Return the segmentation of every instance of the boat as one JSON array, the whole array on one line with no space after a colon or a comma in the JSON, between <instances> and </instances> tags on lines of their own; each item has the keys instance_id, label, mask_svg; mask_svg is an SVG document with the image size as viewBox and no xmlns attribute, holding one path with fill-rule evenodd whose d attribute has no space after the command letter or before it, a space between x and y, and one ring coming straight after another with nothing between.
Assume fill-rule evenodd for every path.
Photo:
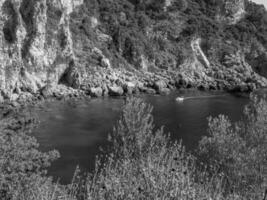
<instances>
[{"instance_id":1,"label":"boat","mask_svg":"<svg viewBox=\"0 0 267 200\"><path fill-rule=\"evenodd\" d=\"M178 97L177 96L176 101L181 102L183 102L185 98L183 97Z\"/></svg>"}]
</instances>

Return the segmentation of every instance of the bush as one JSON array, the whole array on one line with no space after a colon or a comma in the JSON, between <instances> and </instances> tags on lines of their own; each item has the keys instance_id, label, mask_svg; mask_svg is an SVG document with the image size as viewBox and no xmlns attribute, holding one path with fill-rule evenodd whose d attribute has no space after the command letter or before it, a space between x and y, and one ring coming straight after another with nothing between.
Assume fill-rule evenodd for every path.
<instances>
[{"instance_id":1,"label":"bush","mask_svg":"<svg viewBox=\"0 0 267 200\"><path fill-rule=\"evenodd\" d=\"M267 174L267 118L267 103L266 99L258 99L256 96L251 97L252 102L247 106L245 108L243 117L241 121L235 123L230 121L228 117L221 115L215 118L209 118L209 136L203 138L200 143L200 154L202 161L210 166L218 166L220 172L224 173L224 179L226 186L225 188L227 193L234 192L248 199L258 199L263 198L263 193L266 188Z\"/></svg>"},{"instance_id":2,"label":"bush","mask_svg":"<svg viewBox=\"0 0 267 200\"><path fill-rule=\"evenodd\" d=\"M260 100L256 97L252 97L252 103L245 107L244 116L240 122L232 123L226 116L220 116L209 120L209 137L204 137L200 143L200 153L202 164L200 165L193 156L185 152L184 148L180 143L172 142L162 129L154 131L153 127L152 107L140 100L135 98L127 100L121 120L119 121L110 138L113 146L111 152L106 156L104 160L98 159L96 166L96 173L89 178L87 184L87 191L88 199L205 199L228 200L260 199L264 198L264 190L266 178L266 143L267 104L266 100Z\"/></svg>"},{"instance_id":3,"label":"bush","mask_svg":"<svg viewBox=\"0 0 267 200\"><path fill-rule=\"evenodd\" d=\"M106 158L102 166L99 158L96 165L96 172L92 177L88 179L87 188L88 199L174 199L201 199L218 198L220 195L219 190L216 190L207 184L198 184L195 180L195 160L193 156L186 153L181 143L171 141L168 135L164 134L163 129L154 131L152 112L152 107L139 99L134 98L128 100L124 108L121 120L118 123L110 137L113 146L111 151ZM202 173L202 177L206 176Z\"/></svg>"},{"instance_id":4,"label":"bush","mask_svg":"<svg viewBox=\"0 0 267 200\"><path fill-rule=\"evenodd\" d=\"M42 199L36 197L41 194L43 195L41 196L48 195L47 197L53 193L51 188L55 187L50 179L45 177L46 172L45 168L49 166L51 161L55 160L60 155L55 150L47 153L40 152L38 149L39 146L35 138L27 135L37 122L31 116L30 118L31 113L19 114L24 113L20 110L13 113L15 114L10 117L6 117L0 120L0 200L21 200ZM8 111L7 113L14 112L12 111Z\"/></svg>"}]
</instances>

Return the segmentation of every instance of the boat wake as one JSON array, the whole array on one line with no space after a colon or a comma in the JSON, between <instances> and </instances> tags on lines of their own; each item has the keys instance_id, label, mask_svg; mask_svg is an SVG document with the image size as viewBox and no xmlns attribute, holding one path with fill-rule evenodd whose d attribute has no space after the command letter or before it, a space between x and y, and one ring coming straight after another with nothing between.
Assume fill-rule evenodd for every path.
<instances>
[{"instance_id":1,"label":"boat wake","mask_svg":"<svg viewBox=\"0 0 267 200\"><path fill-rule=\"evenodd\" d=\"M206 96L200 96L186 97L180 96L182 97L177 97L176 100L178 102L182 102L186 100L196 99L209 98L213 98L225 96L227 95L208 95Z\"/></svg>"}]
</instances>

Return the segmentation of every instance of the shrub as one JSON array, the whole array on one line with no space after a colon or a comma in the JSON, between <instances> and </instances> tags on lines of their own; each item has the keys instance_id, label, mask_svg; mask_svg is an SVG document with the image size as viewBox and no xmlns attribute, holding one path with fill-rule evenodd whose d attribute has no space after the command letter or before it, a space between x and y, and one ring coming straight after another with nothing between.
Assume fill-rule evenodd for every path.
<instances>
[{"instance_id":1,"label":"shrub","mask_svg":"<svg viewBox=\"0 0 267 200\"><path fill-rule=\"evenodd\" d=\"M267 133L267 103L266 99L260 99L255 96L251 97L252 102L247 106L245 108L243 117L241 121L235 123L230 121L228 117L221 115L215 118L209 118L209 136L203 138L200 143L200 154L202 161L210 166L218 166L220 171L224 174L224 178L226 185L225 189L228 194L231 191L249 199L258 199L263 198L262 194L266 188L267 174Z\"/></svg>"},{"instance_id":2,"label":"shrub","mask_svg":"<svg viewBox=\"0 0 267 200\"><path fill-rule=\"evenodd\" d=\"M103 165L100 164L102 160L98 159L96 166L96 171L92 177L88 179L87 186L87 191L88 199L159 199L200 199L219 198L220 195L219 190L215 190L207 184L202 185L195 182L195 160L193 156L186 153L181 143L171 141L168 135L164 134L163 129L154 131L152 112L152 107L139 99L133 98L127 100L122 116L110 137L113 146L111 151L105 159Z\"/></svg>"},{"instance_id":3,"label":"shrub","mask_svg":"<svg viewBox=\"0 0 267 200\"><path fill-rule=\"evenodd\" d=\"M43 194L49 195L53 191L48 189L56 186L52 185L52 181L44 176L46 173L45 168L49 166L51 161L55 160L60 155L55 150L47 153L40 152L38 149L39 146L35 138L28 135L29 131L34 127L35 121L30 115L29 113L25 114L20 114L21 111L16 111L13 116L4 118L0 120L0 199L6 200L22 200L39 199L33 197Z\"/></svg>"},{"instance_id":4,"label":"shrub","mask_svg":"<svg viewBox=\"0 0 267 200\"><path fill-rule=\"evenodd\" d=\"M139 99L128 99L124 108L122 117L115 128L110 138L113 146L111 152L105 158L103 163L99 158L96 164L96 172L88 179L87 186L87 191L88 199L208 199L225 200L262 199L264 195L266 176L266 140L267 104L266 100L260 100L256 97L252 97L252 103L245 107L244 116L240 122L233 123L226 117L222 115L213 119L209 118L209 137L204 137L200 143L200 155L204 165L197 165L193 156L185 152L184 147L179 143L171 141L168 135L164 134L163 129L154 131L153 126L152 107L148 105Z\"/></svg>"}]
</instances>

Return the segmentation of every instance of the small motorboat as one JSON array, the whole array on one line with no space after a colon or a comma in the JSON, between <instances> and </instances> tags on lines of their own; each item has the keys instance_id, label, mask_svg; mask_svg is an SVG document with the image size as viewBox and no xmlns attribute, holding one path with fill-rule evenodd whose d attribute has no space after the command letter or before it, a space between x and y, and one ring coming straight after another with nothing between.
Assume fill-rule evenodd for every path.
<instances>
[{"instance_id":1,"label":"small motorboat","mask_svg":"<svg viewBox=\"0 0 267 200\"><path fill-rule=\"evenodd\" d=\"M183 97L178 97L177 96L176 101L181 102L183 102L185 98Z\"/></svg>"}]
</instances>

